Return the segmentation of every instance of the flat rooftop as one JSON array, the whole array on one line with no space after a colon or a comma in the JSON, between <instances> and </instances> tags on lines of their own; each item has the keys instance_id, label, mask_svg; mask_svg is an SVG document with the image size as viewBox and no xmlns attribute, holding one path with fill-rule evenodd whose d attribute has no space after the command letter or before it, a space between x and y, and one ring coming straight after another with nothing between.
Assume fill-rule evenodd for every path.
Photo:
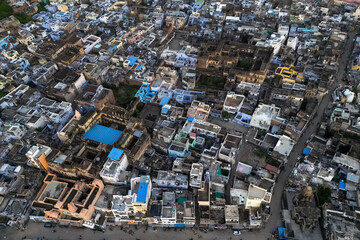
<instances>
[{"instance_id":1,"label":"flat rooftop","mask_svg":"<svg viewBox=\"0 0 360 240\"><path fill-rule=\"evenodd\" d=\"M85 139L89 139L98 142L106 144L113 145L117 139L121 136L122 132L122 131L114 129L100 125L97 124L87 131L83 137Z\"/></svg>"}]
</instances>

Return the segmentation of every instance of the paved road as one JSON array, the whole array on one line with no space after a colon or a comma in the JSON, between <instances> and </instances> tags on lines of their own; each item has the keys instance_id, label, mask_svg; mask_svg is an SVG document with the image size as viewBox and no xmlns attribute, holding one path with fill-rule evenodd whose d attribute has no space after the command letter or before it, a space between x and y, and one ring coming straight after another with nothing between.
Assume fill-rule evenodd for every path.
<instances>
[{"instance_id":1,"label":"paved road","mask_svg":"<svg viewBox=\"0 0 360 240\"><path fill-rule=\"evenodd\" d=\"M266 239L262 233L254 232L242 232L241 236L234 236L230 230L222 230L205 233L198 231L194 232L190 229L186 229L182 231L177 230L175 233L173 229L166 231L161 230L160 228L155 232L150 228L143 234L144 227L139 227L137 231L133 228L130 229L134 232L131 234L119 229L119 227L113 227L113 231L107 230L104 233L100 232L96 232L89 229L69 228L64 228L56 227L56 233L52 232L53 228L44 228L42 223L38 223L30 222L25 231L18 231L7 227L5 230L1 230L0 239L4 239L19 240L25 237L28 238L44 237L50 240L79 240L81 235L81 240L101 240L105 239L108 240L112 239L121 240L133 240L137 239L146 240L161 240L165 239L178 240L186 240L191 239L195 240L199 239L210 240L257 240Z\"/></svg>"}]
</instances>

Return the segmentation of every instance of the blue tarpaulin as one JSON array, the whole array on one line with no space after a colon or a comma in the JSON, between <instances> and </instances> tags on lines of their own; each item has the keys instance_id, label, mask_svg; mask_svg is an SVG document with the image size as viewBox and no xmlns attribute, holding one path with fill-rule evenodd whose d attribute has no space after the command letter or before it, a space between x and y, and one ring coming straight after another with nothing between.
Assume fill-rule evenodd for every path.
<instances>
[{"instance_id":1,"label":"blue tarpaulin","mask_svg":"<svg viewBox=\"0 0 360 240\"><path fill-rule=\"evenodd\" d=\"M339 189L344 190L345 190L346 185L344 181L342 180L340 181L339 182Z\"/></svg>"},{"instance_id":2,"label":"blue tarpaulin","mask_svg":"<svg viewBox=\"0 0 360 240\"><path fill-rule=\"evenodd\" d=\"M281 228L279 227L278 229L279 239L286 239L285 234L285 228Z\"/></svg>"},{"instance_id":3,"label":"blue tarpaulin","mask_svg":"<svg viewBox=\"0 0 360 240\"><path fill-rule=\"evenodd\" d=\"M163 108L161 113L163 114L167 114L169 110L168 108Z\"/></svg>"},{"instance_id":4,"label":"blue tarpaulin","mask_svg":"<svg viewBox=\"0 0 360 240\"><path fill-rule=\"evenodd\" d=\"M192 121L194 120L194 117L188 117L187 120Z\"/></svg>"},{"instance_id":5,"label":"blue tarpaulin","mask_svg":"<svg viewBox=\"0 0 360 240\"><path fill-rule=\"evenodd\" d=\"M130 57L126 60L130 61L129 66L131 66L139 59L133 56Z\"/></svg>"},{"instance_id":6,"label":"blue tarpaulin","mask_svg":"<svg viewBox=\"0 0 360 240\"><path fill-rule=\"evenodd\" d=\"M170 99L170 97L163 97L161 101L160 102L161 107L162 106L168 103Z\"/></svg>"},{"instance_id":7,"label":"blue tarpaulin","mask_svg":"<svg viewBox=\"0 0 360 240\"><path fill-rule=\"evenodd\" d=\"M108 49L108 51L112 51L117 48L116 47L115 45L111 45Z\"/></svg>"},{"instance_id":8,"label":"blue tarpaulin","mask_svg":"<svg viewBox=\"0 0 360 240\"><path fill-rule=\"evenodd\" d=\"M135 70L137 71L141 70L144 65L141 65L141 64L137 66Z\"/></svg>"},{"instance_id":9,"label":"blue tarpaulin","mask_svg":"<svg viewBox=\"0 0 360 240\"><path fill-rule=\"evenodd\" d=\"M107 157L114 160L118 161L121 157L124 151L120 149L114 147L111 151Z\"/></svg>"},{"instance_id":10,"label":"blue tarpaulin","mask_svg":"<svg viewBox=\"0 0 360 240\"><path fill-rule=\"evenodd\" d=\"M121 136L122 132L122 131L110 128L100 125L96 124L96 125L87 131L83 137L85 139L89 139L98 142L111 145Z\"/></svg>"},{"instance_id":11,"label":"blue tarpaulin","mask_svg":"<svg viewBox=\"0 0 360 240\"><path fill-rule=\"evenodd\" d=\"M174 227L185 227L185 224L174 224Z\"/></svg>"},{"instance_id":12,"label":"blue tarpaulin","mask_svg":"<svg viewBox=\"0 0 360 240\"><path fill-rule=\"evenodd\" d=\"M137 203L139 202L143 203L146 202L147 191L148 187L148 183L139 182L141 183L139 183L139 187L138 189L136 201Z\"/></svg>"},{"instance_id":13,"label":"blue tarpaulin","mask_svg":"<svg viewBox=\"0 0 360 240\"><path fill-rule=\"evenodd\" d=\"M308 155L311 151L311 148L304 148L303 153L304 155Z\"/></svg>"}]
</instances>

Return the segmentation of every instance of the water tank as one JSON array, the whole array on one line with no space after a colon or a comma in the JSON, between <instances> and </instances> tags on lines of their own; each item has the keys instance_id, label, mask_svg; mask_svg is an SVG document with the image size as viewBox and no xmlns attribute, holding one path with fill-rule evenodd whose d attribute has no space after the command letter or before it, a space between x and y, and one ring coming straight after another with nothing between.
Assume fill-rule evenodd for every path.
<instances>
[{"instance_id":1,"label":"water tank","mask_svg":"<svg viewBox=\"0 0 360 240\"><path fill-rule=\"evenodd\" d=\"M346 102L348 103L352 103L354 99L355 95L354 92L353 92L348 89L347 88L344 92L344 94L346 98Z\"/></svg>"}]
</instances>

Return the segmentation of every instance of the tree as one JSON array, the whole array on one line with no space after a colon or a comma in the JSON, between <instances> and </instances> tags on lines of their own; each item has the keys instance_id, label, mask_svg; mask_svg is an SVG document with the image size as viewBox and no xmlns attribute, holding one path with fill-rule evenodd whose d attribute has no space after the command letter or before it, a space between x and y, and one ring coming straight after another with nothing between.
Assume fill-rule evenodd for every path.
<instances>
[{"instance_id":1,"label":"tree","mask_svg":"<svg viewBox=\"0 0 360 240\"><path fill-rule=\"evenodd\" d=\"M319 205L322 206L324 203L329 202L330 202L331 193L331 189L329 187L325 187L320 185L320 186L317 187L317 196L319 201Z\"/></svg>"},{"instance_id":2,"label":"tree","mask_svg":"<svg viewBox=\"0 0 360 240\"><path fill-rule=\"evenodd\" d=\"M4 0L0 0L0 20L7 17L11 16L13 14L13 10L11 6L6 2Z\"/></svg>"},{"instance_id":3,"label":"tree","mask_svg":"<svg viewBox=\"0 0 360 240\"><path fill-rule=\"evenodd\" d=\"M231 114L226 111L223 111L222 114L222 118L225 119L229 119L231 116Z\"/></svg>"},{"instance_id":4,"label":"tree","mask_svg":"<svg viewBox=\"0 0 360 240\"><path fill-rule=\"evenodd\" d=\"M39 2L38 7L38 11L36 12L40 13L42 11L46 11L48 10L44 7L49 4L44 2Z\"/></svg>"},{"instance_id":5,"label":"tree","mask_svg":"<svg viewBox=\"0 0 360 240\"><path fill-rule=\"evenodd\" d=\"M15 18L17 18L19 20L21 24L25 24L31 21L33 21L32 17L23 13L16 13L14 14L13 14Z\"/></svg>"}]
</instances>

